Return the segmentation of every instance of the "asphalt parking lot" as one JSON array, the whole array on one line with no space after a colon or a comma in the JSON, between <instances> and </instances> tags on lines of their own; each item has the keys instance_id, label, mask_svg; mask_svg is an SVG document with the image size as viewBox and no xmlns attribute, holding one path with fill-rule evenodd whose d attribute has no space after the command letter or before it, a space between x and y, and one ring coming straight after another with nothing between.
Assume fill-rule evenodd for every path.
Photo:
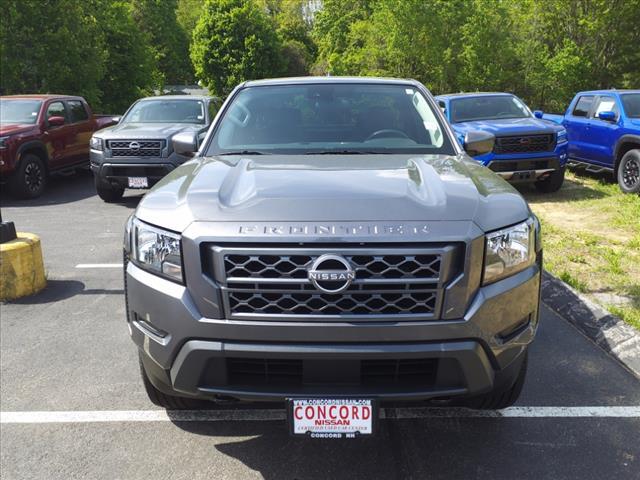
<instances>
[{"instance_id":1,"label":"asphalt parking lot","mask_svg":"<svg viewBox=\"0 0 640 480\"><path fill-rule=\"evenodd\" d=\"M49 285L41 294L0 306L0 337L1 477L7 479L257 478L276 479L347 478L482 478L623 479L640 478L640 381L567 322L544 306L538 337L531 350L529 375L517 408L504 413L480 414L451 410L389 410L381 428L375 438L347 441L294 439L288 436L280 405L212 405L212 411L183 415L165 414L148 402L138 375L136 351L127 334L120 263L123 222L136 206L141 194L129 192L120 204L106 204L96 197L89 174L54 179L44 196L34 201L18 201L1 196L3 219L14 221L19 230L41 235Z\"/></svg>"}]
</instances>

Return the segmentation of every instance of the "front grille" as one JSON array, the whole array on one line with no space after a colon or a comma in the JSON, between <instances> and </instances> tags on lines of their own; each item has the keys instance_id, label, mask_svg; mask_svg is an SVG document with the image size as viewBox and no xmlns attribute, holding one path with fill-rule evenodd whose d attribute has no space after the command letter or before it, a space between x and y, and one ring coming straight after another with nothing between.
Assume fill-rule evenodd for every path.
<instances>
[{"instance_id":1,"label":"front grille","mask_svg":"<svg viewBox=\"0 0 640 480\"><path fill-rule=\"evenodd\" d=\"M226 362L227 384L234 386L293 386L331 384L344 384L382 387L404 386L427 387L435 384L438 367L438 359L428 358L349 360L304 361L299 359L245 358L228 358Z\"/></svg>"},{"instance_id":2,"label":"front grille","mask_svg":"<svg viewBox=\"0 0 640 480\"><path fill-rule=\"evenodd\" d=\"M208 263L214 281L220 284L227 318L243 319L296 318L304 317L330 320L359 319L388 319L390 315L405 318L437 319L444 283L453 276L455 246L430 248L418 247L407 249L404 244L401 248L369 248L365 247L321 248L313 247L267 248L212 246ZM308 278L308 272L317 258L325 254L341 255L355 270L355 278L347 289L339 293L327 293L317 288Z\"/></svg>"},{"instance_id":3,"label":"front grille","mask_svg":"<svg viewBox=\"0 0 640 480\"><path fill-rule=\"evenodd\" d=\"M230 385L296 385L301 383L303 373L302 360L290 359L267 359L245 358L230 358L226 360L227 368L227 380Z\"/></svg>"},{"instance_id":4,"label":"front grille","mask_svg":"<svg viewBox=\"0 0 640 480\"><path fill-rule=\"evenodd\" d=\"M107 142L110 149L112 157L161 157L164 141L162 140L111 140Z\"/></svg>"},{"instance_id":5,"label":"front grille","mask_svg":"<svg viewBox=\"0 0 640 480\"><path fill-rule=\"evenodd\" d=\"M104 167L103 174L108 177L145 177L158 179L164 177L172 169L171 166L165 165L141 165L119 164L114 165L107 165Z\"/></svg>"},{"instance_id":6,"label":"front grille","mask_svg":"<svg viewBox=\"0 0 640 480\"><path fill-rule=\"evenodd\" d=\"M438 279L440 267L440 254L418 255L348 255L344 256L355 270L357 278L382 279L416 278L429 279ZM317 256L303 255L226 255L224 259L227 279L235 277L297 279L306 278L308 270Z\"/></svg>"},{"instance_id":7,"label":"front grille","mask_svg":"<svg viewBox=\"0 0 640 480\"><path fill-rule=\"evenodd\" d=\"M438 363L437 359L430 358L426 359L395 359L363 360L361 363L361 369L360 373L361 383L367 385L390 385L394 384L409 385L430 385L435 383Z\"/></svg>"},{"instance_id":8,"label":"front grille","mask_svg":"<svg viewBox=\"0 0 640 480\"><path fill-rule=\"evenodd\" d=\"M357 293L352 293L348 291L338 294L285 293L241 292L229 291L229 299L231 311L235 313L254 313L280 315L311 315L315 314L326 315L369 315L382 314L387 315L410 314L432 314L436 308L437 291L433 289L414 292L392 293L373 292Z\"/></svg>"},{"instance_id":9,"label":"front grille","mask_svg":"<svg viewBox=\"0 0 640 480\"><path fill-rule=\"evenodd\" d=\"M505 137L496 137L493 151L497 154L512 153L520 153L543 152L555 150L555 134L541 134L539 135L511 136Z\"/></svg>"}]
</instances>

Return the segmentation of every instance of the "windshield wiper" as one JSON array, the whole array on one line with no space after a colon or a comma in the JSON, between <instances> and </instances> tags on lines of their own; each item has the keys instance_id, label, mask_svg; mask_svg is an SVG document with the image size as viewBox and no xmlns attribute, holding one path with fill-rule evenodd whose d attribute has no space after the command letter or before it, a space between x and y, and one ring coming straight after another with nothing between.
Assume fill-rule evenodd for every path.
<instances>
[{"instance_id":1,"label":"windshield wiper","mask_svg":"<svg viewBox=\"0 0 640 480\"><path fill-rule=\"evenodd\" d=\"M324 150L322 151L318 151L306 152L305 155L360 155L381 154L385 154L389 152L377 151L353 150Z\"/></svg>"},{"instance_id":2,"label":"windshield wiper","mask_svg":"<svg viewBox=\"0 0 640 480\"><path fill-rule=\"evenodd\" d=\"M238 151L226 152L218 154L219 156L230 155L268 155L267 153L258 151L246 150L241 150L243 151Z\"/></svg>"}]
</instances>

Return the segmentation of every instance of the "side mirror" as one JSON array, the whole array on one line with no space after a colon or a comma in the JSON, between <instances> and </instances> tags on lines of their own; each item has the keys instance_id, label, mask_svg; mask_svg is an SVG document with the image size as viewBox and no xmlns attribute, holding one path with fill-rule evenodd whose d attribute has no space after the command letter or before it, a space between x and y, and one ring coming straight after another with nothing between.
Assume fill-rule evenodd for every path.
<instances>
[{"instance_id":1,"label":"side mirror","mask_svg":"<svg viewBox=\"0 0 640 480\"><path fill-rule=\"evenodd\" d=\"M112 116L112 121L116 123L116 124L120 122L121 120L121 116L114 116L113 118Z\"/></svg>"},{"instance_id":2,"label":"side mirror","mask_svg":"<svg viewBox=\"0 0 640 480\"><path fill-rule=\"evenodd\" d=\"M195 132L182 132L175 135L172 140L173 150L178 154L186 156L194 156L198 149L198 134Z\"/></svg>"},{"instance_id":3,"label":"side mirror","mask_svg":"<svg viewBox=\"0 0 640 480\"><path fill-rule=\"evenodd\" d=\"M47 119L49 127L56 127L61 126L65 124L65 118L61 116L52 116Z\"/></svg>"},{"instance_id":4,"label":"side mirror","mask_svg":"<svg viewBox=\"0 0 640 480\"><path fill-rule=\"evenodd\" d=\"M544 114L545 113L541 110L535 110L533 113L535 118L542 119Z\"/></svg>"},{"instance_id":5,"label":"side mirror","mask_svg":"<svg viewBox=\"0 0 640 480\"><path fill-rule=\"evenodd\" d=\"M601 120L611 122L615 122L616 120L616 116L615 112L611 111L602 111L597 114L597 118Z\"/></svg>"},{"instance_id":6,"label":"side mirror","mask_svg":"<svg viewBox=\"0 0 640 480\"><path fill-rule=\"evenodd\" d=\"M495 138L493 134L477 130L479 131L470 131L465 134L463 148L469 155L473 157L485 154L491 152L494 146Z\"/></svg>"}]
</instances>

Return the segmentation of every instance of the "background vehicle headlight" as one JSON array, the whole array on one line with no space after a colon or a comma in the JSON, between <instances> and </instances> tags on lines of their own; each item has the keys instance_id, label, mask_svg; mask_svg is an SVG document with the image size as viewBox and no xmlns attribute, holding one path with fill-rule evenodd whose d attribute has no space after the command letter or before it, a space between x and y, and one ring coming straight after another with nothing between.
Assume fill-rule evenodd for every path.
<instances>
[{"instance_id":1,"label":"background vehicle headlight","mask_svg":"<svg viewBox=\"0 0 640 480\"><path fill-rule=\"evenodd\" d=\"M485 242L485 255L483 284L488 284L514 274L526 268L535 262L536 222L532 219L511 227L487 234Z\"/></svg>"},{"instance_id":2,"label":"background vehicle headlight","mask_svg":"<svg viewBox=\"0 0 640 480\"><path fill-rule=\"evenodd\" d=\"M564 130L559 131L557 135L557 143L563 143L568 141L567 133L566 129L562 129Z\"/></svg>"},{"instance_id":3,"label":"background vehicle headlight","mask_svg":"<svg viewBox=\"0 0 640 480\"><path fill-rule=\"evenodd\" d=\"M134 218L132 237L133 256L132 261L139 267L169 279L183 283L183 278L181 252L181 238L179 234L163 230L146 224Z\"/></svg>"},{"instance_id":4,"label":"background vehicle headlight","mask_svg":"<svg viewBox=\"0 0 640 480\"><path fill-rule=\"evenodd\" d=\"M91 137L90 142L90 148L96 150L102 151L103 149L103 140L100 138L95 137Z\"/></svg>"},{"instance_id":5,"label":"background vehicle headlight","mask_svg":"<svg viewBox=\"0 0 640 480\"><path fill-rule=\"evenodd\" d=\"M8 136L3 136L5 137L0 137L0 149L5 149L8 147L7 142L10 137Z\"/></svg>"}]
</instances>

